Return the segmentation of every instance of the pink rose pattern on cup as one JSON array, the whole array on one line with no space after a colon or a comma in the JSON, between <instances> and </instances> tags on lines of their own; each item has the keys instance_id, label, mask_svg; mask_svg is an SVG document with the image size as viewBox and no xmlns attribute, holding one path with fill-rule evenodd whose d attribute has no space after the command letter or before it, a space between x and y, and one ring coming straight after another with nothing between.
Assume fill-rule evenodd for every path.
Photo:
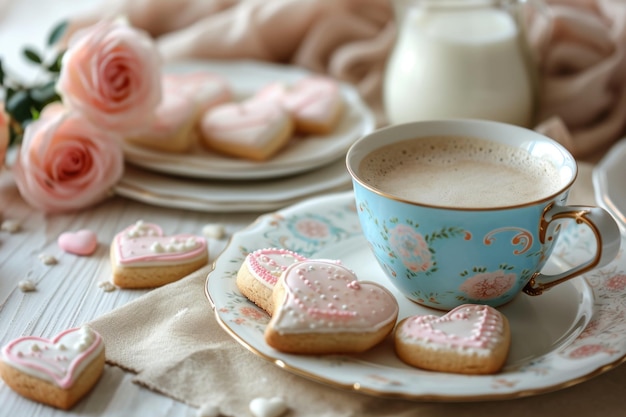
<instances>
[{"instance_id":1,"label":"pink rose pattern on cup","mask_svg":"<svg viewBox=\"0 0 626 417\"><path fill-rule=\"evenodd\" d=\"M436 250L433 246L433 242L444 239L457 239L470 240L474 239L472 232L456 226L449 226L428 234L420 233L418 224L409 219L402 221L395 217L385 220L375 218L366 203L362 203L358 209L368 215L374 224L380 225L379 229L382 239L378 249L383 250L390 261L381 263L381 267L393 277L400 277L395 265L396 261L406 268L404 278L411 279L428 277L437 270ZM469 270L458 271L458 276L465 278L457 289L466 296L456 297L463 302L483 302L497 299L515 290L518 281L526 282L530 277L530 270L522 269L518 275L510 271L516 268L510 265L502 264L496 269L489 271L484 266L476 265ZM517 256L538 256L543 259L545 255L542 248L535 253L528 253L533 244L533 237L530 231L515 227L497 228L486 233L482 238L483 245L490 246L495 242L498 234L514 234L510 238L511 252ZM440 298L442 294L435 292L428 293L417 290L411 294L418 301L436 305L441 303Z\"/></svg>"},{"instance_id":2,"label":"pink rose pattern on cup","mask_svg":"<svg viewBox=\"0 0 626 417\"><path fill-rule=\"evenodd\" d=\"M96 125L122 133L130 133L138 130L148 124L153 119L155 111L161 100L161 65L160 56L153 41L148 34L132 27L120 20L103 20L74 34L70 40L68 48L63 58L57 89L64 103L69 107L79 111Z\"/></svg>"},{"instance_id":3,"label":"pink rose pattern on cup","mask_svg":"<svg viewBox=\"0 0 626 417\"><path fill-rule=\"evenodd\" d=\"M499 297L505 294L512 289L516 281L516 275L512 273L507 274L503 269L491 272L481 272L477 273L463 282L459 288L463 292L467 294L469 298L476 300L487 300Z\"/></svg>"},{"instance_id":4,"label":"pink rose pattern on cup","mask_svg":"<svg viewBox=\"0 0 626 417\"><path fill-rule=\"evenodd\" d=\"M390 230L389 242L391 246L396 249L399 258L408 269L414 272L426 272L434 266L430 249L423 236L412 228L404 224L400 224Z\"/></svg>"},{"instance_id":5,"label":"pink rose pattern on cup","mask_svg":"<svg viewBox=\"0 0 626 417\"><path fill-rule=\"evenodd\" d=\"M14 167L15 180L21 195L30 205L46 212L58 212L74 210L95 204L110 195L112 187L122 177L124 165L123 154L119 138L115 133L100 129L74 111L67 110L61 103L55 103L46 107L38 120L28 125L25 130L23 143Z\"/></svg>"}]
</instances>

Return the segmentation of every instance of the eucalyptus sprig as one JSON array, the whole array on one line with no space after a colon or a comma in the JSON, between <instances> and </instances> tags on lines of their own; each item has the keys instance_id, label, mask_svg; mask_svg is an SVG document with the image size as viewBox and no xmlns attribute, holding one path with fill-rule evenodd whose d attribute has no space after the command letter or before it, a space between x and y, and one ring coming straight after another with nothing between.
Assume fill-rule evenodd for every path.
<instances>
[{"instance_id":1,"label":"eucalyptus sprig","mask_svg":"<svg viewBox=\"0 0 626 417\"><path fill-rule=\"evenodd\" d=\"M26 85L9 73L0 58L0 91L5 103L5 110L10 120L9 129L10 135L9 144L13 145L21 142L24 130L27 125L38 118L42 110L47 104L61 100L55 87L61 68L64 50L54 52L49 56L30 47L25 47L22 52L23 56L28 62L37 66L44 74L44 83L33 85ZM57 44L67 29L67 22L62 22L53 28L48 37L46 46L51 48Z\"/></svg>"}]
</instances>

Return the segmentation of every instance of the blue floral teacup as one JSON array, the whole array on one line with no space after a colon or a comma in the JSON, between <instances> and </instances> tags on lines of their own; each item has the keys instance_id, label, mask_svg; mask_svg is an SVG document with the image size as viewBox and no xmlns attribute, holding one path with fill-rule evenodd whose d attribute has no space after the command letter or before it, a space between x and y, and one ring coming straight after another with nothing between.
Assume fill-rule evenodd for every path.
<instances>
[{"instance_id":1,"label":"blue floral teacup","mask_svg":"<svg viewBox=\"0 0 626 417\"><path fill-rule=\"evenodd\" d=\"M348 151L346 162L353 181L357 209L362 230L377 260L393 284L409 299L423 305L444 310L468 303L488 304L495 307L505 304L522 292L536 296L549 288L592 269L609 263L618 253L620 242L619 227L608 212L598 207L565 205L569 191L577 176L577 164L572 155L560 144L534 131L507 124L478 120L437 120L394 125L376 131L358 140ZM549 258L564 222L591 229L597 249L594 257L566 271L551 275L540 272ZM507 183L505 172L512 167L524 173L540 166L541 174L527 187L519 188L521 182ZM474 168L466 168L464 153L505 154L503 169L488 164L467 155ZM429 177L421 177L422 169L434 159L441 164ZM474 198L474 185L481 185L485 197ZM393 182L389 173L399 167L403 169ZM525 188L540 187L527 197ZM541 185L546 178L553 187ZM454 188L465 180L464 188ZM437 149L432 157L429 149Z\"/></svg>"}]
</instances>

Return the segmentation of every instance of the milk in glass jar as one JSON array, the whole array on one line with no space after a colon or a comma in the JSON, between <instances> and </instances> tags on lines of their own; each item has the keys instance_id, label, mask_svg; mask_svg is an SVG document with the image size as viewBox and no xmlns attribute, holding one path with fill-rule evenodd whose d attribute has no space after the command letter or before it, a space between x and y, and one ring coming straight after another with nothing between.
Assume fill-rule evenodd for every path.
<instances>
[{"instance_id":1,"label":"milk in glass jar","mask_svg":"<svg viewBox=\"0 0 626 417\"><path fill-rule=\"evenodd\" d=\"M532 124L536 101L536 78L521 20L523 0L395 0L398 30L396 43L388 59L383 86L383 97L385 110L389 123L394 124L418 120L452 118L474 118L494 120L528 127Z\"/></svg>"}]
</instances>

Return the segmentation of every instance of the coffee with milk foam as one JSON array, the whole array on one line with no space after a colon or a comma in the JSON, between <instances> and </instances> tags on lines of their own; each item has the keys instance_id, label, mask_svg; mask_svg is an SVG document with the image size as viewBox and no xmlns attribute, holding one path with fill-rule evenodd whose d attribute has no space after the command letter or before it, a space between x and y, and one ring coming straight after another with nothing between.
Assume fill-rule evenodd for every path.
<instances>
[{"instance_id":1,"label":"coffee with milk foam","mask_svg":"<svg viewBox=\"0 0 626 417\"><path fill-rule=\"evenodd\" d=\"M537 201L555 194L564 186L555 167L548 162L531 155L525 150L481 139L457 136L433 136L402 141L377 149L366 156L360 164L358 176L379 191L396 196L404 200L429 205L457 208L493 208L524 204Z\"/></svg>"}]
</instances>

